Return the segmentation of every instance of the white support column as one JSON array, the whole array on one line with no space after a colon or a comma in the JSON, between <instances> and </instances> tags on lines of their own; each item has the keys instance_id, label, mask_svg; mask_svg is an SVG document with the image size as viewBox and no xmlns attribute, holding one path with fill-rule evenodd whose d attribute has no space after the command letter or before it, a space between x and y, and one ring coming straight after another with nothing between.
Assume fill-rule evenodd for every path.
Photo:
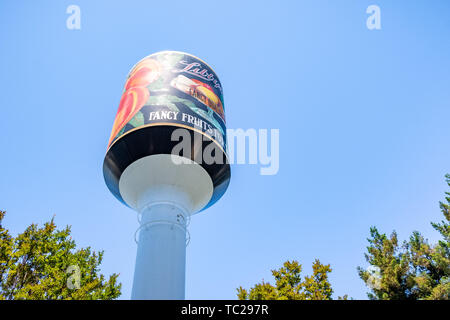
<instances>
[{"instance_id":1,"label":"white support column","mask_svg":"<svg viewBox=\"0 0 450 320\"><path fill-rule=\"evenodd\" d=\"M185 277L187 225L191 215L201 210L211 199L213 192L213 185L209 174L198 164L188 159L182 158L190 163L183 163L179 161L182 157L172 155L160 154L142 158L129 165L120 177L119 189L124 202L139 213L140 226L138 230L137 251L135 270L131 299L185 299Z\"/></svg>"},{"instance_id":2,"label":"white support column","mask_svg":"<svg viewBox=\"0 0 450 320\"><path fill-rule=\"evenodd\" d=\"M131 299L135 300L150 299L160 299L181 300L185 298L185 275L186 253L186 231L188 215L184 208L177 203L163 202L156 202L144 207L140 215L140 227L138 230L139 235L134 278Z\"/></svg>"}]
</instances>

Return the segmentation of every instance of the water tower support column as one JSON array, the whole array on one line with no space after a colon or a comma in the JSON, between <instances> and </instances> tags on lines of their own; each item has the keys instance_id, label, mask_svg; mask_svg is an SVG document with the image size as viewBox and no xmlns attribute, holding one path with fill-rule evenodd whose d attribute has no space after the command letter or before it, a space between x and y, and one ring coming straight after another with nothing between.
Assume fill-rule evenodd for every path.
<instances>
[{"instance_id":1,"label":"water tower support column","mask_svg":"<svg viewBox=\"0 0 450 320\"><path fill-rule=\"evenodd\" d=\"M187 221L189 214L182 204L182 196L178 201L153 202L143 207L140 214L140 226L138 230L138 243L134 278L131 299L135 300L146 299L160 299L181 300L185 298L185 275L186 253L186 233ZM174 193L170 193L173 199Z\"/></svg>"}]
</instances>

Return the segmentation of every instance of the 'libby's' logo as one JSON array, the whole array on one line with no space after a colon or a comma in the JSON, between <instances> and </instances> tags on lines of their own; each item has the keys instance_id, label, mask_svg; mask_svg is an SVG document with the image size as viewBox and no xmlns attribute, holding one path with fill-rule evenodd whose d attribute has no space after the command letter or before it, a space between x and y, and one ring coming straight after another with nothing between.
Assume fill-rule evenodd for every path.
<instances>
[{"instance_id":1,"label":"'libby's' logo","mask_svg":"<svg viewBox=\"0 0 450 320\"><path fill-rule=\"evenodd\" d=\"M214 85L214 87L219 89L222 94L222 89L220 84L219 82L212 73L208 72L207 68L203 68L201 64L197 62L188 63L188 62L183 60L178 62L181 64L186 66L182 69L177 69L173 70L173 72L180 73L184 72L193 75L197 76L204 80L212 82Z\"/></svg>"}]
</instances>

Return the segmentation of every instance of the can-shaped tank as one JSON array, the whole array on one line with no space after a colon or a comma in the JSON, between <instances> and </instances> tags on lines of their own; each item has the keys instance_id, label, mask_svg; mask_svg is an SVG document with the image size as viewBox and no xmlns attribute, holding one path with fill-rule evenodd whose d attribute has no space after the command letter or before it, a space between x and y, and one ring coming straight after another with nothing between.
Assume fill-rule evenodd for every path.
<instances>
[{"instance_id":1,"label":"can-shaped tank","mask_svg":"<svg viewBox=\"0 0 450 320\"><path fill-rule=\"evenodd\" d=\"M143 192L150 192L156 201L163 201L161 194L169 194L168 189L174 188L188 195L190 206L186 209L192 214L210 206L224 194L230 181L230 168L226 152L227 148L225 116L222 84L216 74L208 64L193 55L175 51L163 51L145 57L132 68L127 78L112 129L103 165L103 172L106 184L115 197L133 209L141 210L140 198ZM145 198L148 203L148 193Z\"/></svg>"}]
</instances>

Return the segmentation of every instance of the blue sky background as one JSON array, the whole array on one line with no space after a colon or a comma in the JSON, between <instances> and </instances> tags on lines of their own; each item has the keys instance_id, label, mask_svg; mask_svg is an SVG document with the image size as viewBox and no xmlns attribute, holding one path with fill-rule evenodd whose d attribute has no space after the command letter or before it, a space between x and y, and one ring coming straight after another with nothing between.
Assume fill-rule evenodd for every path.
<instances>
[{"instance_id":1,"label":"blue sky background","mask_svg":"<svg viewBox=\"0 0 450 320\"><path fill-rule=\"evenodd\" d=\"M223 85L228 128L280 128L280 170L276 176L261 176L256 165L233 166L230 188L215 206L191 219L191 242L187 249L186 299L234 299L237 286L249 287L260 280L271 280L270 269L277 268L287 259L298 259L304 266L304 274L309 274L315 257L332 266L331 280L336 296L346 294L364 300L367 289L357 275L356 266L367 266L364 256L370 226L375 225L385 232L396 230L403 241L413 230L420 230L433 242L439 238L428 222L442 219L438 204L447 188L443 176L450 171L450 40L450 3L444 0L398 1L212 1L0 1L0 109L0 169L0 208L8 212L4 222L13 234L23 231L31 222L43 223L55 215L58 226L70 225L78 245L106 251L102 271L107 274L120 273L124 300L130 297L136 250L133 235L138 226L135 213L121 204L109 192L102 177L102 161L128 70L139 60L148 54L167 49L189 52L205 60L215 69ZM382 30L369 31L366 26L366 8L372 4L380 5ZM81 7L81 30L68 30L66 9L71 3Z\"/></svg>"}]
</instances>

